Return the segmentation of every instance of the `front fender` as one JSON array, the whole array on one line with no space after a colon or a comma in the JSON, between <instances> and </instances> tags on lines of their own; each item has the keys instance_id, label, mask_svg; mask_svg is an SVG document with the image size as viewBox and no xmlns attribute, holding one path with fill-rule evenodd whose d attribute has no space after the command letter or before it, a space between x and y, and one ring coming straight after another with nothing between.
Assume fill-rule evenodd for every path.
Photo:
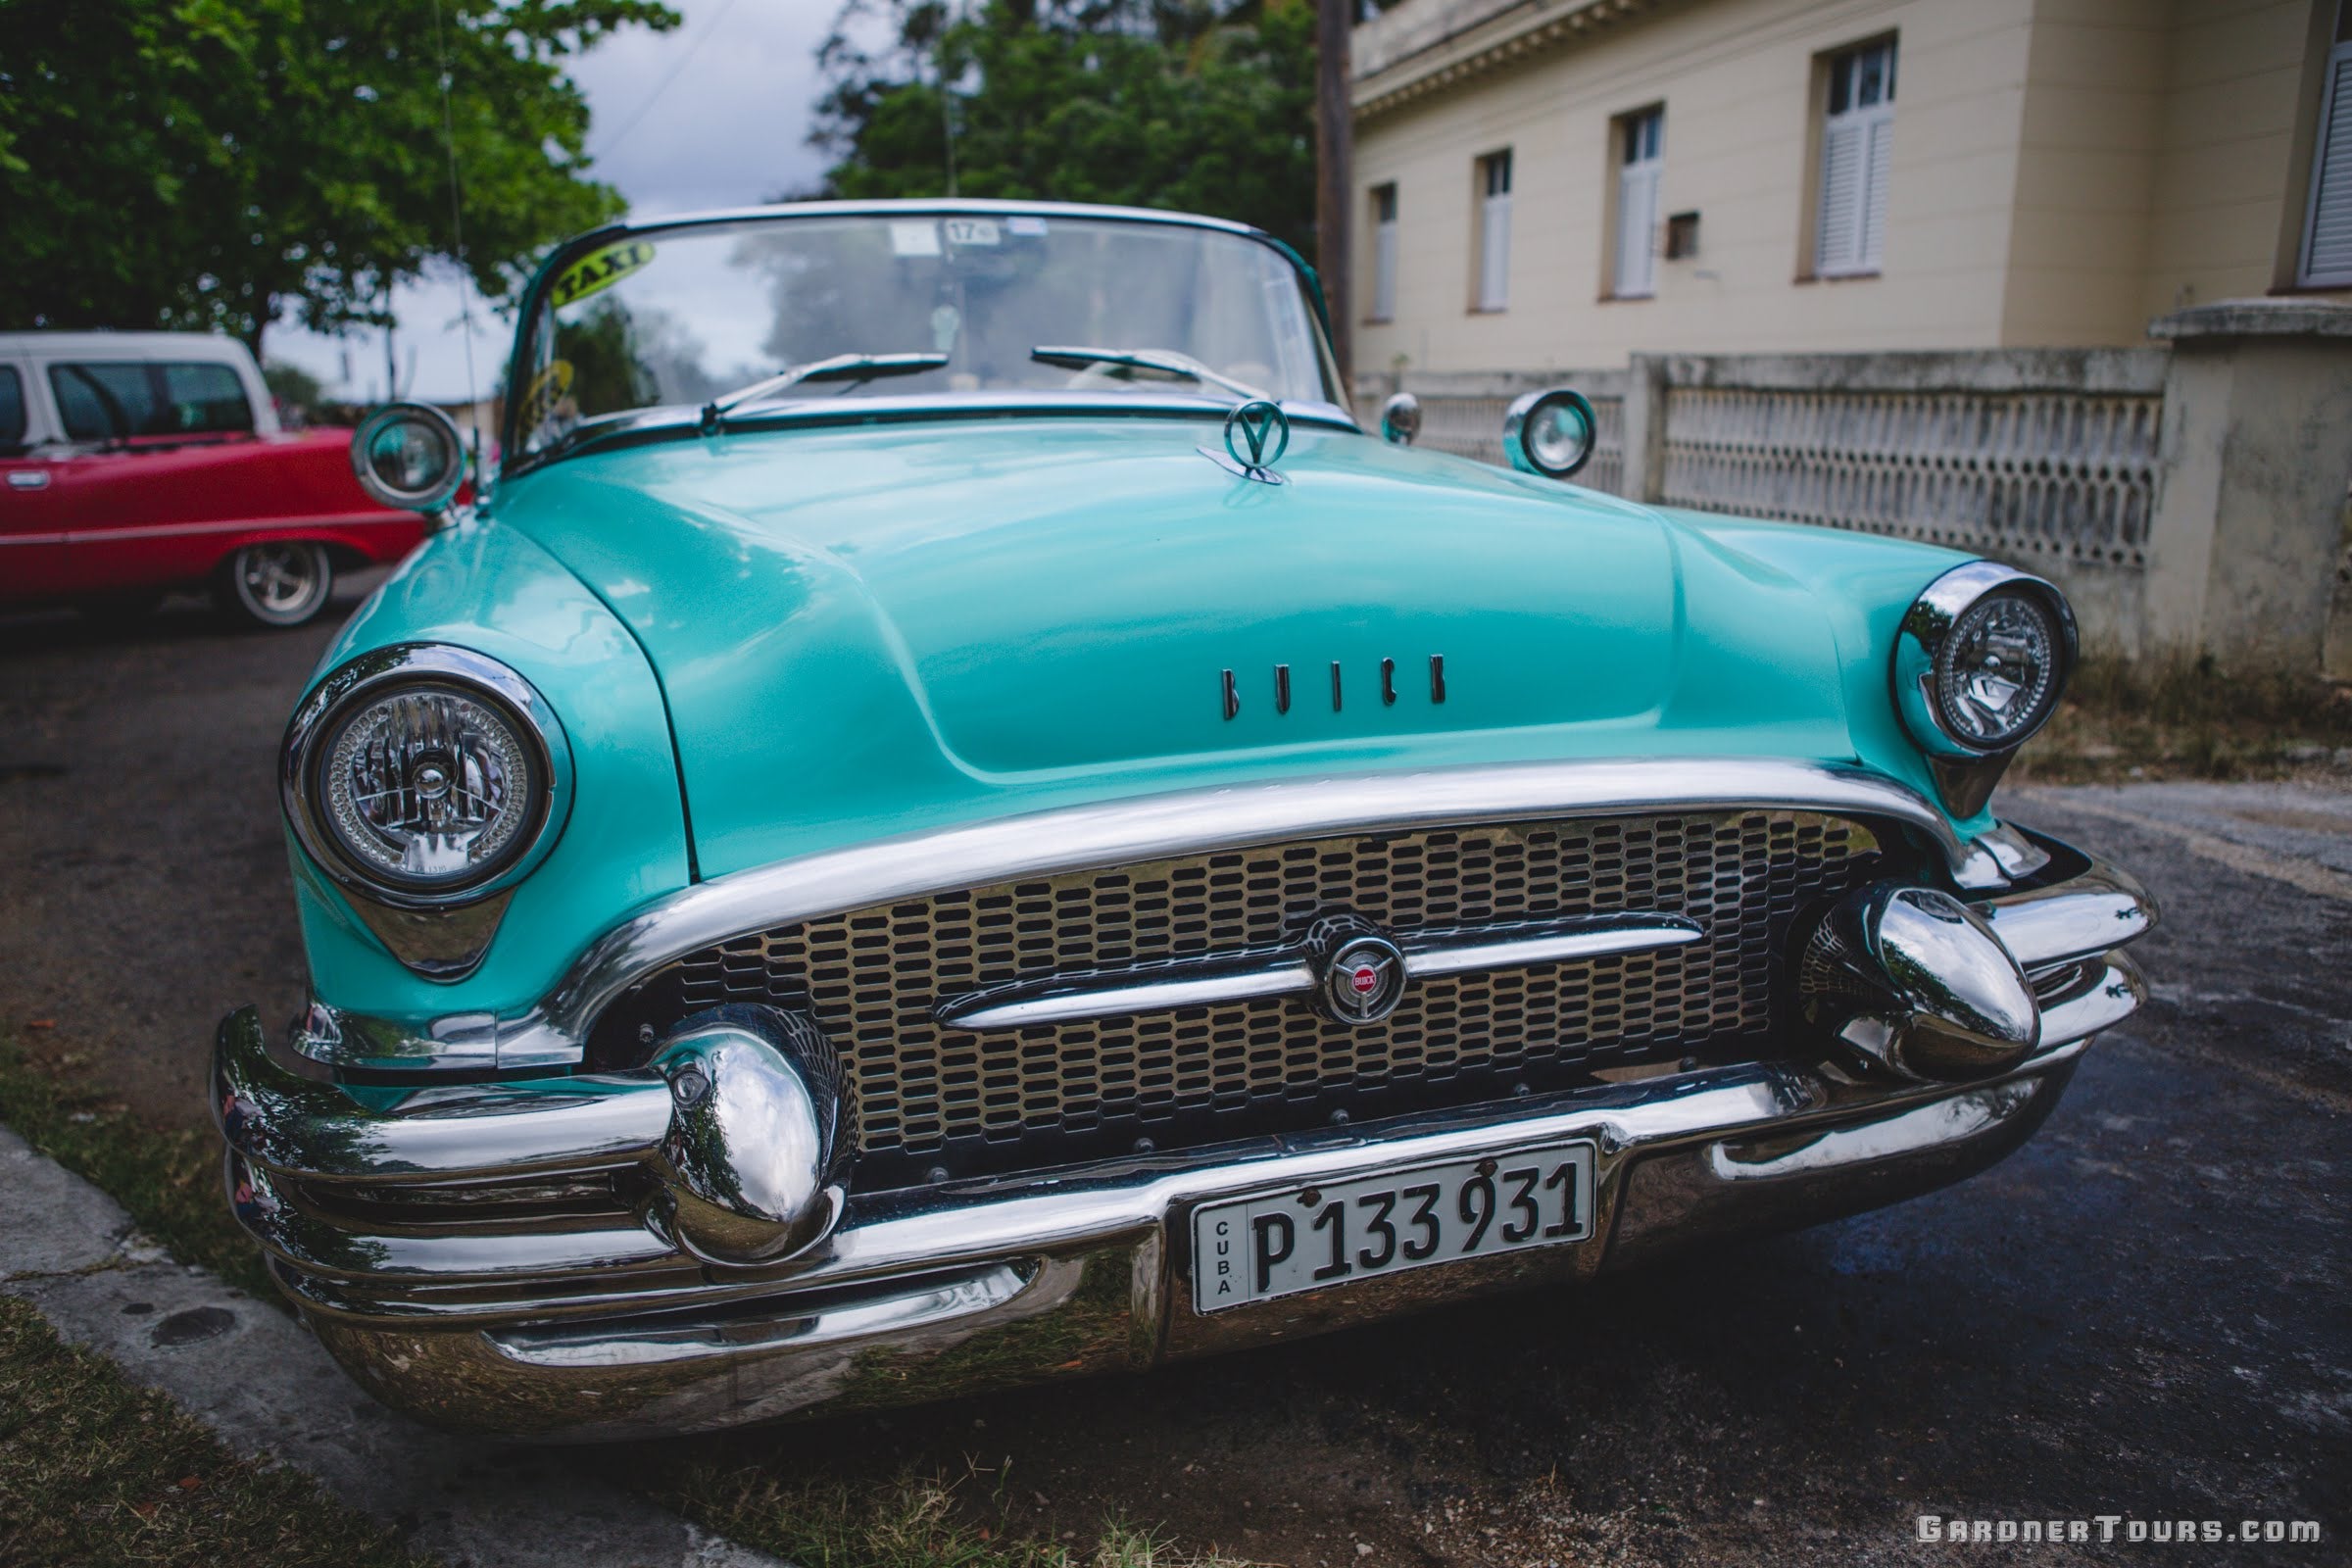
<instances>
[{"instance_id":1,"label":"front fender","mask_svg":"<svg viewBox=\"0 0 2352 1568\"><path fill-rule=\"evenodd\" d=\"M1797 614L1792 591L1813 608L1807 620L1825 626L1834 640L1846 727L1856 760L1942 805L1942 796L1927 760L1905 729L1894 705L1890 673L1895 643L1904 616L1920 593L1940 574L1973 558L1934 546L1844 530L1660 508L1658 512L1693 542L1752 580L1737 592L1754 610L1771 597L1783 599L1787 613ZM1991 827L1994 819L1987 808L1953 822L1962 839L1971 839ZM1692 618L1736 612L1730 599L1710 607L1692 603ZM1750 625L1774 617L1750 615ZM1694 584L1710 580L1692 572Z\"/></svg>"},{"instance_id":2,"label":"front fender","mask_svg":"<svg viewBox=\"0 0 2352 1568\"><path fill-rule=\"evenodd\" d=\"M554 707L569 738L575 794L562 835L543 862L519 884L482 965L456 984L427 981L402 965L364 925L329 880L289 838L298 906L316 995L339 1008L406 1024L458 1013L520 1010L546 989L575 954L623 911L685 886L691 878L685 819L661 686L631 634L580 581L526 536L483 518L435 535L365 603L327 652L311 683L359 654L404 642L440 642L470 649L515 668Z\"/></svg>"}]
</instances>

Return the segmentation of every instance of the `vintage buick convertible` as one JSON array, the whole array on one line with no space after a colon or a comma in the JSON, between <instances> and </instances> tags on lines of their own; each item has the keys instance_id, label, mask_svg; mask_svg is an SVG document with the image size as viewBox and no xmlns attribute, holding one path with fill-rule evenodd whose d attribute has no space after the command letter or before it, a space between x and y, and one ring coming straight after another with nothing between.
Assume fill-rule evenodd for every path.
<instances>
[{"instance_id":1,"label":"vintage buick convertible","mask_svg":"<svg viewBox=\"0 0 2352 1568\"><path fill-rule=\"evenodd\" d=\"M597 231L556 253L521 301L501 473L459 509L460 446L431 411L395 406L362 427L354 462L379 500L440 515L440 529L351 619L290 722L280 776L314 1001L284 1031L242 1009L219 1030L215 1092L234 1209L321 1341L385 1400L456 1427L573 1440L685 1431L1184 1359L1507 1288L1584 1279L1725 1237L1823 1220L1924 1192L1998 1161L2047 1117L2092 1035L2133 1011L2143 985L2120 950L2155 918L2130 877L1987 812L1993 780L2055 706L2077 650L2064 598L2021 571L1895 540L1641 507L1565 484L1595 439L1591 408L1568 390L1523 399L1505 423L1509 469L1415 450L1409 401L1360 429L1332 366L1314 275L1267 235L1211 220L1080 207L944 202L789 207Z\"/></svg>"}]
</instances>

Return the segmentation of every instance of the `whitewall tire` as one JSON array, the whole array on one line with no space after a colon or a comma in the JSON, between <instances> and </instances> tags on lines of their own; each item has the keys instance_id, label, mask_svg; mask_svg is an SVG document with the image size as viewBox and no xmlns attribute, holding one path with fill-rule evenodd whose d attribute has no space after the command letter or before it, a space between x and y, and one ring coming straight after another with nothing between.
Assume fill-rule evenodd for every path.
<instances>
[{"instance_id":1,"label":"whitewall tire","mask_svg":"<svg viewBox=\"0 0 2352 1568\"><path fill-rule=\"evenodd\" d=\"M222 564L217 592L223 610L253 624L274 629L303 625L322 612L332 595L333 569L327 548L314 541L274 541L246 546L230 556Z\"/></svg>"}]
</instances>

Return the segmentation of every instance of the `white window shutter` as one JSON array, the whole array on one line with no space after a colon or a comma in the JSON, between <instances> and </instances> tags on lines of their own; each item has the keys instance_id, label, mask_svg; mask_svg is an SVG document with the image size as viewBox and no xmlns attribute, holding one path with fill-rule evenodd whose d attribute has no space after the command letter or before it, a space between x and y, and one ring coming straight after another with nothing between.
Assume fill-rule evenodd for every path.
<instances>
[{"instance_id":1,"label":"white window shutter","mask_svg":"<svg viewBox=\"0 0 2352 1568\"><path fill-rule=\"evenodd\" d=\"M1373 314L1377 319L1392 320L1395 316L1397 255L1397 228L1396 220L1391 219L1376 224L1374 265L1375 269Z\"/></svg>"},{"instance_id":2,"label":"white window shutter","mask_svg":"<svg viewBox=\"0 0 2352 1568\"><path fill-rule=\"evenodd\" d=\"M1504 194L1486 197L1482 239L1480 307L1484 310L1498 311L1507 307L1508 253L1510 229L1510 196Z\"/></svg>"},{"instance_id":3,"label":"white window shutter","mask_svg":"<svg viewBox=\"0 0 2352 1568\"><path fill-rule=\"evenodd\" d=\"M1890 40L1847 51L1828 61L1826 116L1821 124L1821 155L1813 272L1824 277L1871 274L1882 269L1891 159L1895 44Z\"/></svg>"},{"instance_id":4,"label":"white window shutter","mask_svg":"<svg viewBox=\"0 0 2352 1568\"><path fill-rule=\"evenodd\" d=\"M1628 297L1647 296L1653 292L1658 166L1653 162L1621 168L1615 294Z\"/></svg>"},{"instance_id":5,"label":"white window shutter","mask_svg":"<svg viewBox=\"0 0 2352 1568\"><path fill-rule=\"evenodd\" d=\"M2308 285L2334 285L2352 283L2352 44L2341 44L2333 52L2314 161L2314 173L2301 282Z\"/></svg>"},{"instance_id":6,"label":"white window shutter","mask_svg":"<svg viewBox=\"0 0 2352 1568\"><path fill-rule=\"evenodd\" d=\"M1864 127L1845 118L1824 124L1816 241L1815 271L1828 276L1861 269L1861 213L1865 160Z\"/></svg>"},{"instance_id":7,"label":"white window shutter","mask_svg":"<svg viewBox=\"0 0 2352 1568\"><path fill-rule=\"evenodd\" d=\"M1865 176L1863 182L1863 214L1858 240L1856 263L1858 270L1877 271L1883 265L1886 213L1888 189L1892 121L1879 116L1862 127L1866 136Z\"/></svg>"}]
</instances>

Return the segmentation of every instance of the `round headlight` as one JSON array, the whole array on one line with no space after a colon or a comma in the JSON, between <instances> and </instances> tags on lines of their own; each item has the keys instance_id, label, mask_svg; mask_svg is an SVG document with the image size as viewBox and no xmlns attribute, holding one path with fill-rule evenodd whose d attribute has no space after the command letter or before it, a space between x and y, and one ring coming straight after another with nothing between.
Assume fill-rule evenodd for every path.
<instances>
[{"instance_id":1,"label":"round headlight","mask_svg":"<svg viewBox=\"0 0 2352 1568\"><path fill-rule=\"evenodd\" d=\"M2003 750L2021 743L2043 724L2057 702L2064 671L2063 635L2054 609L2038 595L2003 591L1982 597L1959 616L1934 660L1934 697L1941 725L1963 742L1982 751Z\"/></svg>"},{"instance_id":2,"label":"round headlight","mask_svg":"<svg viewBox=\"0 0 2352 1568\"><path fill-rule=\"evenodd\" d=\"M2077 635L2071 611L2059 591L2046 581L1991 563L1976 562L1946 572L1922 593L1904 619L1896 653L1895 687L1907 726L1930 756L1953 759L2006 756L2038 730L2054 712L2077 655Z\"/></svg>"},{"instance_id":3,"label":"round headlight","mask_svg":"<svg viewBox=\"0 0 2352 1568\"><path fill-rule=\"evenodd\" d=\"M552 711L526 680L503 664L466 650L427 644L396 646L361 656L323 678L297 711L287 736L282 778L288 815L304 847L326 873L382 904L419 909L481 900L523 875L550 847L569 793L569 754Z\"/></svg>"},{"instance_id":4,"label":"round headlight","mask_svg":"<svg viewBox=\"0 0 2352 1568\"><path fill-rule=\"evenodd\" d=\"M369 415L355 431L350 453L355 475L368 495L387 507L431 514L446 510L464 484L466 466L465 444L455 422L437 408L414 403L393 403Z\"/></svg>"},{"instance_id":5,"label":"round headlight","mask_svg":"<svg viewBox=\"0 0 2352 1568\"><path fill-rule=\"evenodd\" d=\"M544 796L542 769L514 724L487 701L453 688L428 686L397 690L355 706L330 735L320 760L317 786L325 823L339 850L365 874L398 886L435 890L462 888L496 874L525 846Z\"/></svg>"},{"instance_id":6,"label":"round headlight","mask_svg":"<svg viewBox=\"0 0 2352 1568\"><path fill-rule=\"evenodd\" d=\"M1590 401L1573 390L1562 388L1522 395L1506 412L1501 445L1513 468L1562 480L1576 473L1590 459L1596 443L1597 421Z\"/></svg>"}]
</instances>

